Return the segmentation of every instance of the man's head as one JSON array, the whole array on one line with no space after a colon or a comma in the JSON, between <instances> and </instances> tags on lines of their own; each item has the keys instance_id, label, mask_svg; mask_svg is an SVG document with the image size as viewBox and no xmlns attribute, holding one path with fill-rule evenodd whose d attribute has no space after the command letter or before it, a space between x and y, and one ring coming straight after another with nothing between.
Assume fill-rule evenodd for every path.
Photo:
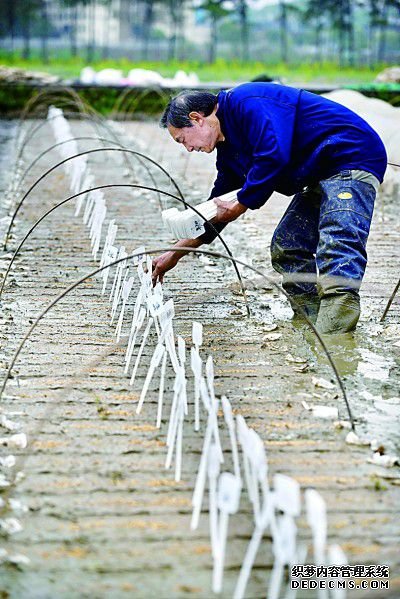
<instances>
[{"instance_id":1,"label":"man's head","mask_svg":"<svg viewBox=\"0 0 400 599\"><path fill-rule=\"evenodd\" d=\"M217 143L224 140L219 121L216 115L217 107L217 96L211 93L202 91L184 91L177 96L171 99L164 112L160 121L160 125L168 130L173 139L179 143L182 143L189 152L195 150L209 153L213 151Z\"/></svg>"}]
</instances>

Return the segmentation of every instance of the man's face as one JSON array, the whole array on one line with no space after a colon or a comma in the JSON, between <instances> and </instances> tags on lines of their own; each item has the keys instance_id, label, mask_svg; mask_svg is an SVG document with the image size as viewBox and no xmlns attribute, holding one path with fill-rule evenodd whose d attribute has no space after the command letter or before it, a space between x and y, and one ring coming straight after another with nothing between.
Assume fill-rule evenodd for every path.
<instances>
[{"instance_id":1,"label":"man's face","mask_svg":"<svg viewBox=\"0 0 400 599\"><path fill-rule=\"evenodd\" d=\"M191 127L176 128L168 124L168 131L175 141L184 145L188 152L199 151L209 153L213 151L216 145L219 140L220 130L218 126L216 126L215 119L216 118L206 117L198 113L191 113L190 117L193 124Z\"/></svg>"}]
</instances>

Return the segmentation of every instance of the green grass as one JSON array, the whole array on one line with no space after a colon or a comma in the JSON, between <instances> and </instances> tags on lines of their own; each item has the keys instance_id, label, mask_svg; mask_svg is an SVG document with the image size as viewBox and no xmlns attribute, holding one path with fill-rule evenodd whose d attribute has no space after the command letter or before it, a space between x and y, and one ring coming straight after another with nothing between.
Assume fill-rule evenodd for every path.
<instances>
[{"instance_id":1,"label":"green grass","mask_svg":"<svg viewBox=\"0 0 400 599\"><path fill-rule=\"evenodd\" d=\"M202 82L216 81L221 82L233 82L250 80L258 75L265 73L272 77L278 77L288 83L357 84L363 84L372 83L376 75L388 65L379 65L372 69L365 66L339 68L338 64L330 63L318 64L314 63L300 64L292 64L256 62L243 63L234 60L230 61L219 59L213 64L193 61L183 62L174 61L166 62L133 62L126 58L111 60L96 60L91 66L96 70L107 68L114 68L121 69L125 75L133 68L144 68L158 71L163 76L172 77L179 68L187 72L195 71ZM29 61L23 60L19 53L10 54L0 50L0 64L32 70L43 71L57 75L64 79L77 78L86 63L83 57L73 58L65 52L51 58L48 64L44 64L38 54L33 54Z\"/></svg>"}]
</instances>

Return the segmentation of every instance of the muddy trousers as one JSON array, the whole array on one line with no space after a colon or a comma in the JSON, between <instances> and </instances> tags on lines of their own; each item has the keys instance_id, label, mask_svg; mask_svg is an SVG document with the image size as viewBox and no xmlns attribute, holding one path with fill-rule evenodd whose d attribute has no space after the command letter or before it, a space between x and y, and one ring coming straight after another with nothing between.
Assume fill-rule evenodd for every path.
<instances>
[{"instance_id":1,"label":"muddy trousers","mask_svg":"<svg viewBox=\"0 0 400 599\"><path fill-rule=\"evenodd\" d=\"M292 306L295 311L298 304L315 323L321 333L340 333L353 330L358 322L360 312L358 291L364 274L367 262L366 245L370 227L376 193L375 186L353 178L352 171L343 171L330 179L323 180L315 187L296 194L276 229L271 242L271 256L273 268L283 275L283 286L293 299Z\"/></svg>"}]
</instances>

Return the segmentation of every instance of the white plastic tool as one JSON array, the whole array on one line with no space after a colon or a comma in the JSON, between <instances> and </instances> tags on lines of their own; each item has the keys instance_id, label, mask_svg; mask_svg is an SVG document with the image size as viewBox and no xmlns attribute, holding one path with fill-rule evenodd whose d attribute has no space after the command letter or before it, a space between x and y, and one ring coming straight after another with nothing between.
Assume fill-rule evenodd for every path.
<instances>
[{"instance_id":1,"label":"white plastic tool","mask_svg":"<svg viewBox=\"0 0 400 599\"><path fill-rule=\"evenodd\" d=\"M147 297L147 305L149 313L153 317L158 338L160 336L159 315L162 310L163 304L163 295L162 286L159 282L152 290L151 286Z\"/></svg>"},{"instance_id":2,"label":"white plastic tool","mask_svg":"<svg viewBox=\"0 0 400 599\"><path fill-rule=\"evenodd\" d=\"M186 390L186 384L185 371L183 366L181 366L176 376L174 387L174 396L171 408L169 427L167 437L167 441L168 451L165 466L167 470L171 467L173 453L175 448L175 481L179 482L181 478L182 450L183 423L185 414Z\"/></svg>"},{"instance_id":3,"label":"white plastic tool","mask_svg":"<svg viewBox=\"0 0 400 599\"><path fill-rule=\"evenodd\" d=\"M290 589L283 590L281 586L286 586L284 580L284 575L285 567L290 567L298 563L296 549L296 540L297 528L293 517L287 514L281 516L277 516L271 522L271 529L273 540L274 565L271 574L269 582L267 595L269 599L278 599L281 597L292 597L294 592Z\"/></svg>"},{"instance_id":4,"label":"white plastic tool","mask_svg":"<svg viewBox=\"0 0 400 599\"><path fill-rule=\"evenodd\" d=\"M191 347L191 368L194 375L194 388L195 420L194 427L195 431L199 431L200 427L200 389L202 374L202 361L199 355L198 351L196 347Z\"/></svg>"},{"instance_id":5,"label":"white plastic tool","mask_svg":"<svg viewBox=\"0 0 400 599\"><path fill-rule=\"evenodd\" d=\"M120 301L122 297L122 291L125 284L128 279L129 273L129 267L125 267L123 271L121 268L121 277L116 286L112 303L111 312L111 324L113 324ZM124 263L124 267L125 265L127 263Z\"/></svg>"},{"instance_id":6,"label":"white plastic tool","mask_svg":"<svg viewBox=\"0 0 400 599\"><path fill-rule=\"evenodd\" d=\"M127 261L123 260L116 265L116 269L112 286L110 293L109 299L110 303L113 303L115 295L119 296L118 295L119 289L121 283L123 270L125 270L126 266L126 262ZM119 249L117 259L120 260L126 258L127 254L124 246L120 246Z\"/></svg>"},{"instance_id":7,"label":"white plastic tool","mask_svg":"<svg viewBox=\"0 0 400 599\"><path fill-rule=\"evenodd\" d=\"M274 502L277 509L293 517L300 516L301 506L300 485L296 480L289 476L278 473L276 473L273 478L274 494Z\"/></svg>"},{"instance_id":8,"label":"white plastic tool","mask_svg":"<svg viewBox=\"0 0 400 599\"><path fill-rule=\"evenodd\" d=\"M176 434L177 425L178 407L181 402L181 394L182 388L185 382L185 374L184 367L179 367L175 377L174 386L174 393L170 413L166 444L169 448L174 441ZM167 464L171 460L167 459ZM166 466L167 469L170 466ZM172 453L171 458L172 460Z\"/></svg>"},{"instance_id":9,"label":"white plastic tool","mask_svg":"<svg viewBox=\"0 0 400 599\"><path fill-rule=\"evenodd\" d=\"M244 418L239 414L236 419L237 427L237 436L242 449L242 453L243 467L246 485L248 492L250 500L252 501L252 487L250 479L250 466L248 454L248 428Z\"/></svg>"},{"instance_id":10,"label":"white plastic tool","mask_svg":"<svg viewBox=\"0 0 400 599\"><path fill-rule=\"evenodd\" d=\"M83 189L89 189L95 186L95 181L94 177L87 168L87 172L82 185ZM74 216L78 216L80 213L82 206L84 202L88 197L89 194L83 194L77 198L77 201Z\"/></svg>"},{"instance_id":11,"label":"white plastic tool","mask_svg":"<svg viewBox=\"0 0 400 599\"><path fill-rule=\"evenodd\" d=\"M220 452L219 435L217 440L215 437L215 427L216 413L218 409L218 403L216 400L213 405L209 401L209 408L207 424L204 438L202 451L192 499L192 503L193 509L191 523L191 530L197 529L202 505L207 472L208 459L210 446L213 441L216 447L216 451ZM204 392L205 384L204 379L202 379L202 388ZM217 426L217 435L218 433L218 424ZM222 462L221 457L219 457L221 463ZM218 444L214 441L218 440Z\"/></svg>"},{"instance_id":12,"label":"white plastic tool","mask_svg":"<svg viewBox=\"0 0 400 599\"><path fill-rule=\"evenodd\" d=\"M133 385L135 380L136 375L144 348L146 342L152 325L153 324L153 320L151 317L148 321L148 322L144 331L141 344L139 348L135 363L130 380L130 385Z\"/></svg>"},{"instance_id":13,"label":"white plastic tool","mask_svg":"<svg viewBox=\"0 0 400 599\"><path fill-rule=\"evenodd\" d=\"M92 210L94 206L95 191L90 191L86 196L86 202L83 213L82 220L85 225L88 225L88 223Z\"/></svg>"},{"instance_id":14,"label":"white plastic tool","mask_svg":"<svg viewBox=\"0 0 400 599\"><path fill-rule=\"evenodd\" d=\"M347 565L348 561L346 556L340 546L336 545L331 545L328 550L328 554L329 564L340 566L341 565ZM332 599L346 599L346 592L345 588L339 589L340 588L335 588L331 590L330 595Z\"/></svg>"},{"instance_id":15,"label":"white plastic tool","mask_svg":"<svg viewBox=\"0 0 400 599\"><path fill-rule=\"evenodd\" d=\"M27 447L27 437L25 433L18 433L8 437L0 438L0 445L4 446L4 447L24 449Z\"/></svg>"},{"instance_id":16,"label":"white plastic tool","mask_svg":"<svg viewBox=\"0 0 400 599\"><path fill-rule=\"evenodd\" d=\"M218 524L217 485L218 477L220 473L220 464L218 448L215 444L212 443L209 449L208 462L207 467L209 483L209 515L210 535L213 560L217 559L219 548L219 528Z\"/></svg>"},{"instance_id":17,"label":"white plastic tool","mask_svg":"<svg viewBox=\"0 0 400 599\"><path fill-rule=\"evenodd\" d=\"M217 214L217 207L213 199L196 205L195 208L198 213L191 209L180 211L176 208L167 209L162 212L162 218L165 225L174 238L181 239L189 238L194 239L205 233L204 223L214 218ZM220 200L230 202L236 199L238 190L235 190L219 197Z\"/></svg>"},{"instance_id":18,"label":"white plastic tool","mask_svg":"<svg viewBox=\"0 0 400 599\"><path fill-rule=\"evenodd\" d=\"M270 497L267 497L264 503L262 511L254 529L250 542L247 548L233 596L233 599L243 599L248 581L256 558L257 553L265 531L270 524L273 517L273 507Z\"/></svg>"},{"instance_id":19,"label":"white plastic tool","mask_svg":"<svg viewBox=\"0 0 400 599\"><path fill-rule=\"evenodd\" d=\"M91 240L92 249L92 253L95 260L97 259L97 254L99 250L100 246L102 230L103 224L106 217L107 212L107 208L105 200L104 195L101 191L97 190L93 192L97 194L94 207L90 221L90 231L89 235Z\"/></svg>"},{"instance_id":20,"label":"white plastic tool","mask_svg":"<svg viewBox=\"0 0 400 599\"><path fill-rule=\"evenodd\" d=\"M144 384L142 390L137 408L135 413L139 414L142 408L144 400L148 390L150 383L155 371L159 364L164 354L165 349L162 344L157 344L157 345L153 354Z\"/></svg>"},{"instance_id":21,"label":"white plastic tool","mask_svg":"<svg viewBox=\"0 0 400 599\"><path fill-rule=\"evenodd\" d=\"M305 500L307 521L312 531L313 539L313 545L314 553L313 558L315 564L324 564L326 559L327 529L327 520L326 505L324 500L320 494L314 489L307 489L305 492Z\"/></svg>"},{"instance_id":22,"label":"white plastic tool","mask_svg":"<svg viewBox=\"0 0 400 599\"><path fill-rule=\"evenodd\" d=\"M224 396L222 396L221 401L223 410L224 418L228 428L231 445L232 452L232 456L235 476L239 479L241 479L241 474L240 470L238 449L235 429L235 425L233 417L232 408L230 403L228 399Z\"/></svg>"},{"instance_id":23,"label":"white plastic tool","mask_svg":"<svg viewBox=\"0 0 400 599\"><path fill-rule=\"evenodd\" d=\"M204 405L212 418L213 433L215 442L219 449L221 463L224 461L220 439L217 416L218 409L212 409L213 406L217 406L218 402L215 397L214 384L214 373L212 357L210 354L206 362L206 367L207 385L203 377L201 380L200 385L200 394Z\"/></svg>"},{"instance_id":24,"label":"white plastic tool","mask_svg":"<svg viewBox=\"0 0 400 599\"><path fill-rule=\"evenodd\" d=\"M178 358L176 352L175 341L172 324L168 328L167 334L165 338L166 348L170 357L171 363L175 373L177 373L180 368Z\"/></svg>"},{"instance_id":25,"label":"white plastic tool","mask_svg":"<svg viewBox=\"0 0 400 599\"><path fill-rule=\"evenodd\" d=\"M137 313L135 310L131 326L131 330L130 334L127 348L125 358L126 363L124 371L126 375L127 374L130 364L136 341L137 335L143 324L146 314L145 310L139 303Z\"/></svg>"},{"instance_id":26,"label":"white plastic tool","mask_svg":"<svg viewBox=\"0 0 400 599\"><path fill-rule=\"evenodd\" d=\"M201 323L194 321L192 325L192 340L197 349L202 345L203 339L203 326Z\"/></svg>"},{"instance_id":27,"label":"white plastic tool","mask_svg":"<svg viewBox=\"0 0 400 599\"><path fill-rule=\"evenodd\" d=\"M268 595L269 599L278 599L282 596L288 596L288 592L281 592L281 588L284 583L284 572L285 568L300 563L297 558L297 529L294 518L300 515L301 505L300 487L298 482L294 479L288 476L276 473L273 480L274 491L272 496L275 510L274 516L271 521L271 531L273 542L274 565L269 582Z\"/></svg>"},{"instance_id":28,"label":"white plastic tool","mask_svg":"<svg viewBox=\"0 0 400 599\"><path fill-rule=\"evenodd\" d=\"M113 262L117 259L118 251L117 247L111 245L108 248L102 266L107 266ZM102 272L103 285L102 290L102 294L103 296L106 290L107 284L110 268L105 268Z\"/></svg>"},{"instance_id":29,"label":"white plastic tool","mask_svg":"<svg viewBox=\"0 0 400 599\"><path fill-rule=\"evenodd\" d=\"M109 252L109 247L113 246L116 236L118 227L115 223L114 219L110 221L105 241L99 266L102 267L106 264L106 258Z\"/></svg>"},{"instance_id":30,"label":"white plastic tool","mask_svg":"<svg viewBox=\"0 0 400 599\"><path fill-rule=\"evenodd\" d=\"M135 254L132 259L132 261L133 265L137 266L138 264L143 262L144 259L145 261L145 257L142 252L145 252L145 246L139 246L139 247L135 249L133 253Z\"/></svg>"},{"instance_id":31,"label":"white plastic tool","mask_svg":"<svg viewBox=\"0 0 400 599\"><path fill-rule=\"evenodd\" d=\"M220 476L218 482L218 491L217 502L219 513L219 541L217 550L217 554L214 560L213 577L212 587L214 593L220 593L222 589L225 555L225 551L228 533L228 527L229 517L238 511L241 491L241 481L233 474L229 472L223 472Z\"/></svg>"},{"instance_id":32,"label":"white plastic tool","mask_svg":"<svg viewBox=\"0 0 400 599\"><path fill-rule=\"evenodd\" d=\"M126 305L127 302L133 286L134 279L133 275L125 280L122 290L122 305L117 325L116 336L117 334L117 341L119 342L121 334Z\"/></svg>"},{"instance_id":33,"label":"white plastic tool","mask_svg":"<svg viewBox=\"0 0 400 599\"><path fill-rule=\"evenodd\" d=\"M162 410L163 404L163 400L165 380L165 375L167 359L168 354L164 351L161 367L160 381L159 390L156 425L159 429L161 426Z\"/></svg>"}]
</instances>

